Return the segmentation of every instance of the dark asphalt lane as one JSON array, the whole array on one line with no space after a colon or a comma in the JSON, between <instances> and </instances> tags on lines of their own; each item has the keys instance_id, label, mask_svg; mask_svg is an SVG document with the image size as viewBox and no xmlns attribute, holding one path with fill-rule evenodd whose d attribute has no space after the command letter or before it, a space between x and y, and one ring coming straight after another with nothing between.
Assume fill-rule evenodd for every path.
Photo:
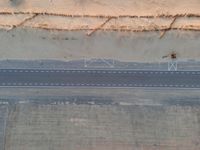
<instances>
[{"instance_id":1,"label":"dark asphalt lane","mask_svg":"<svg viewBox=\"0 0 200 150\"><path fill-rule=\"evenodd\" d=\"M83 87L139 87L162 87L185 88L200 88L200 71L158 71L124 70L39 70L29 69L31 70L23 69L0 69L0 87L7 87L12 86L16 87L25 86L64 86L68 87L72 86Z\"/></svg>"}]
</instances>

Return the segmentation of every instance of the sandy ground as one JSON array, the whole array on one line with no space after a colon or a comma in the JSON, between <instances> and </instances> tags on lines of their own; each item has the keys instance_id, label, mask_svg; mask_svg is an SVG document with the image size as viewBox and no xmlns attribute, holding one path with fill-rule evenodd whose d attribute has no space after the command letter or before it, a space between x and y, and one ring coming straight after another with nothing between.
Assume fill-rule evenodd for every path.
<instances>
[{"instance_id":1,"label":"sandy ground","mask_svg":"<svg viewBox=\"0 0 200 150\"><path fill-rule=\"evenodd\" d=\"M200 4L199 0L180 0L176 1L172 0L139 0L141 1L135 0L97 0L42 0L44 1L36 0L31 0L27 1L21 0L13 0L13 2L6 0L0 0L0 12L23 12L27 13L27 12L31 13L35 12L46 13L60 14L69 15L78 15L101 16L153 16L164 15L191 14L200 15Z\"/></svg>"},{"instance_id":2,"label":"sandy ground","mask_svg":"<svg viewBox=\"0 0 200 150\"><path fill-rule=\"evenodd\" d=\"M108 18L90 17L69 17L63 16L47 15L39 14L41 15L29 14L0 14L0 28L5 29L9 31L15 28L24 27L36 28L52 30L65 30L69 31L80 30L87 30L90 32L97 30L125 31L135 32L150 31L155 31L176 30L200 30L200 21L199 17L182 17L172 18L132 18L128 17L112 18L109 21Z\"/></svg>"},{"instance_id":3,"label":"sandy ground","mask_svg":"<svg viewBox=\"0 0 200 150\"><path fill-rule=\"evenodd\" d=\"M200 60L200 53L199 49L200 45L199 40L200 40L200 36L199 32L189 31L171 31L166 33L162 39L159 38L161 32L142 32L138 33L122 32L106 32L100 31L88 37L87 32L83 31L51 31L51 32L43 30L29 29L23 29L19 28L8 32L4 30L0 31L0 59L4 60L9 59L14 59L33 60L44 59L61 60L65 61L72 60L88 59L97 58L113 59L121 61L140 62L164 62L169 60L161 58L167 55L174 51L178 54L177 55L178 59L183 60L187 60L191 59L196 60Z\"/></svg>"},{"instance_id":4,"label":"sandy ground","mask_svg":"<svg viewBox=\"0 0 200 150\"><path fill-rule=\"evenodd\" d=\"M164 0L127 0L123 1L119 0L100 0L61 0L57 1L53 0L45 0L41 1L37 0L32 0L28 1L22 0L18 0L8 1L0 0L0 59L17 59L34 60L41 59L64 60L63 61L98 58L113 59L121 61L142 62L159 62L166 61L161 58L176 51L178 59L183 60L200 60L199 41L199 37L200 23L199 19L200 11L200 2L197 0L186 1L188 0L177 1L171 0L166 1Z\"/></svg>"},{"instance_id":5,"label":"sandy ground","mask_svg":"<svg viewBox=\"0 0 200 150\"><path fill-rule=\"evenodd\" d=\"M200 97L199 90L187 90L153 89L138 89L134 88L124 89L117 88L113 89L107 88L92 88L94 89L88 88L17 88L19 89L13 88L0 88L0 94L1 102L5 100L10 100L11 103L17 103L21 101L29 102L29 100L38 100L38 103L42 104L44 99L47 102L44 104L48 104L48 98L54 100L61 100L67 97L81 97L86 100L84 97L92 98L93 96L95 102L95 97L98 99L114 101L111 103L117 103L121 105L130 105L155 106L165 105L169 106L178 105L188 105L192 106L199 105L200 101L199 102Z\"/></svg>"}]
</instances>

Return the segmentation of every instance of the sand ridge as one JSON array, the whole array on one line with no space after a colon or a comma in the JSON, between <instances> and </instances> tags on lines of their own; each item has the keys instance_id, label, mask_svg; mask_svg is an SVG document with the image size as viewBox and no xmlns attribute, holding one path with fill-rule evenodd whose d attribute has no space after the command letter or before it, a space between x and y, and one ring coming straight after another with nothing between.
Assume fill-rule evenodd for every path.
<instances>
[{"instance_id":1,"label":"sand ridge","mask_svg":"<svg viewBox=\"0 0 200 150\"><path fill-rule=\"evenodd\" d=\"M200 20L199 22L200 14L200 2L197 0L193 0L189 2L187 0L177 1L170 0L166 1L162 0L143 0L139 1L133 0L126 0L122 1L118 0L113 1L99 0L61 0L57 1L53 0L45 0L41 1L37 0L31 0L27 1L23 0L18 0L8 1L0 0L0 28L10 30L17 27L24 27L39 28L53 30L89 30L88 35L92 34L97 30L109 30L132 31L136 32L141 31L165 31L173 29L178 30L200 30Z\"/></svg>"}]
</instances>

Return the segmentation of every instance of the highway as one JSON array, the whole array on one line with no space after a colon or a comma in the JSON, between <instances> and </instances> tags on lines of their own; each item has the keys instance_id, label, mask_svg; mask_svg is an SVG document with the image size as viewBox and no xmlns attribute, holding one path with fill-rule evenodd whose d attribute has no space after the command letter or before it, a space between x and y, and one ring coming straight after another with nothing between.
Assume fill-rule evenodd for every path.
<instances>
[{"instance_id":1,"label":"highway","mask_svg":"<svg viewBox=\"0 0 200 150\"><path fill-rule=\"evenodd\" d=\"M138 70L48 70L26 69L0 69L0 87L50 87L54 86L67 87L142 87L149 88L153 87L160 88L200 88L200 71L154 71L142 70L144 71Z\"/></svg>"}]
</instances>

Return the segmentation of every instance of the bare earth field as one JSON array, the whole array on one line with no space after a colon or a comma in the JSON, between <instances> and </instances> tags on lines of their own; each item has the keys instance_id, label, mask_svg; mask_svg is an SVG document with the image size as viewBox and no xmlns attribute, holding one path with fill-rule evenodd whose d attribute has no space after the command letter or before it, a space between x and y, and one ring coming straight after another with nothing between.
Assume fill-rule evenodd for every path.
<instances>
[{"instance_id":1,"label":"bare earth field","mask_svg":"<svg viewBox=\"0 0 200 150\"><path fill-rule=\"evenodd\" d=\"M23 149L34 150L52 150L56 149L63 150L67 149L72 150L80 149L83 150L109 150L113 149L122 150L132 150L136 149L141 150L175 150L179 149L186 150L199 150L200 146L200 135L199 118L200 96L198 90L189 91L181 90L177 91L167 90L122 89L33 89L4 89L2 88L0 92L1 96L1 105L0 109L1 117L1 131L4 136L1 141L6 150L19 150Z\"/></svg>"},{"instance_id":2,"label":"bare earth field","mask_svg":"<svg viewBox=\"0 0 200 150\"><path fill-rule=\"evenodd\" d=\"M9 32L5 31L0 31L0 59L3 60L9 59L20 60L39 60L43 59L50 60L58 60L65 61L87 59L97 58L112 59L120 61L131 62L156 62L156 63L169 61L166 59L161 58L167 55L174 51L177 53L177 58L181 61L193 60L200 61L200 53L199 49L200 45L200 36L199 32L189 31L168 31L163 39L159 39L159 32L142 32L138 33L122 32L113 32L99 31L91 37L85 36L86 32L82 31L53 31L37 30L27 28L29 29L19 29L13 30Z\"/></svg>"}]
</instances>

